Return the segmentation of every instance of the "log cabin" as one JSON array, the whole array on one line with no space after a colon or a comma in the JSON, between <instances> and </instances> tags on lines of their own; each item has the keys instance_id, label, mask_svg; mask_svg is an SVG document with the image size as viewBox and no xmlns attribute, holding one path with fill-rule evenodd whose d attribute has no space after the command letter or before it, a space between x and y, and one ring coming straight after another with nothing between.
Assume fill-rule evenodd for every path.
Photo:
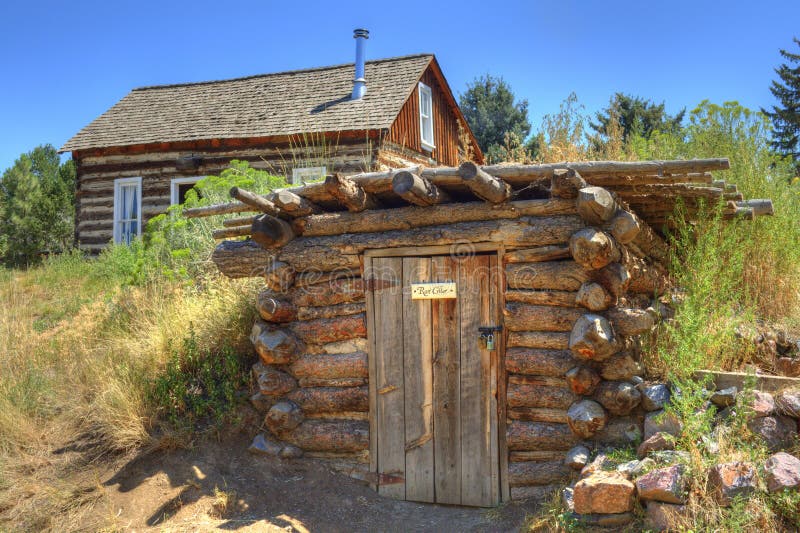
<instances>
[{"instance_id":1,"label":"log cabin","mask_svg":"<svg viewBox=\"0 0 800 533\"><path fill-rule=\"evenodd\" d=\"M490 507L508 500L544 496L578 473L564 459L577 444L596 450L608 445L628 446L641 438L648 409L643 403L639 336L649 333L670 312L662 297L671 287L667 269L670 252L664 233L674 222L676 204L689 223L699 223L703 203L720 209L722 217L738 224L773 211L770 200L745 200L736 187L711 175L729 168L728 159L681 161L605 162L481 166L467 161L457 167L409 168L326 178L324 182L277 191L265 197L236 189L230 192L236 202L184 211L190 217L237 213L235 218L222 218L212 259L222 273L232 278L261 277L265 285L254 304L258 314L250 335L257 361L253 368L253 405L264 413L265 434L258 435L253 447L284 457L309 456L327 460L389 497L416 501Z\"/></svg>"},{"instance_id":2,"label":"log cabin","mask_svg":"<svg viewBox=\"0 0 800 533\"><path fill-rule=\"evenodd\" d=\"M171 204L181 203L187 190L204 176L219 173L234 159L248 161L253 167L265 169L294 183L316 180L330 173L352 174L413 165L454 166L467 159L482 163L483 156L434 55L426 54L365 61L364 46L368 31L355 30L356 63L224 80L137 88L67 141L60 152L70 152L77 168L76 239L81 249L95 253L111 242L128 242L140 233L149 218L166 211Z\"/></svg>"}]
</instances>

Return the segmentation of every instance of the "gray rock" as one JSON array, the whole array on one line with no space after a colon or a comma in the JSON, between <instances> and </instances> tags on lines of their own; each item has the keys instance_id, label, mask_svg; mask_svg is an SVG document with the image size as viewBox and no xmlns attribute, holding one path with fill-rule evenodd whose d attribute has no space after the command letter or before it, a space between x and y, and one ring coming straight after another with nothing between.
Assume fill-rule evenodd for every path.
<instances>
[{"instance_id":1,"label":"gray rock","mask_svg":"<svg viewBox=\"0 0 800 533\"><path fill-rule=\"evenodd\" d=\"M785 489L797 489L800 485L800 459L784 452L779 452L770 457L765 463L764 467L766 484L769 492L772 493L781 491Z\"/></svg>"},{"instance_id":2,"label":"gray rock","mask_svg":"<svg viewBox=\"0 0 800 533\"><path fill-rule=\"evenodd\" d=\"M722 409L717 412L714 418L716 424L717 423L724 422L728 420L732 417L736 416L737 410L736 406L730 406Z\"/></svg>"},{"instance_id":3,"label":"gray rock","mask_svg":"<svg viewBox=\"0 0 800 533\"><path fill-rule=\"evenodd\" d=\"M737 387L733 386L727 388L715 391L711 396L710 400L716 406L724 408L735 404L738 391Z\"/></svg>"},{"instance_id":4,"label":"gray rock","mask_svg":"<svg viewBox=\"0 0 800 533\"><path fill-rule=\"evenodd\" d=\"M641 405L647 411L655 411L663 409L666 406L670 399L670 389L664 384L653 384L655 385L644 386L640 388L642 395Z\"/></svg>"},{"instance_id":5,"label":"gray rock","mask_svg":"<svg viewBox=\"0 0 800 533\"><path fill-rule=\"evenodd\" d=\"M303 450L296 446L286 444L282 449L279 456L284 459L294 459L302 457L304 453Z\"/></svg>"},{"instance_id":6,"label":"gray rock","mask_svg":"<svg viewBox=\"0 0 800 533\"><path fill-rule=\"evenodd\" d=\"M797 423L795 419L786 416L778 415L753 418L748 423L748 428L755 434L763 438L767 447L770 452L775 452L789 448L793 445L794 441L797 436Z\"/></svg>"},{"instance_id":7,"label":"gray rock","mask_svg":"<svg viewBox=\"0 0 800 533\"><path fill-rule=\"evenodd\" d=\"M660 532L665 531L676 531L683 530L679 527L689 525L685 522L687 514L685 506L652 501L647 503L644 527L648 530Z\"/></svg>"},{"instance_id":8,"label":"gray rock","mask_svg":"<svg viewBox=\"0 0 800 533\"><path fill-rule=\"evenodd\" d=\"M781 414L795 418L800 418L800 389L788 389L778 393L775 397L775 401L777 412Z\"/></svg>"},{"instance_id":9,"label":"gray rock","mask_svg":"<svg viewBox=\"0 0 800 533\"><path fill-rule=\"evenodd\" d=\"M680 436L682 429L682 424L676 416L663 410L648 413L645 417L644 426L644 439L646 440L658 432L664 432L676 437Z\"/></svg>"},{"instance_id":10,"label":"gray rock","mask_svg":"<svg viewBox=\"0 0 800 533\"><path fill-rule=\"evenodd\" d=\"M686 474L686 467L683 465L674 465L669 467L654 470L636 479L635 482L639 498L645 500L653 500L667 503L678 504L682 504L686 502L686 494L688 486L688 478Z\"/></svg>"},{"instance_id":11,"label":"gray rock","mask_svg":"<svg viewBox=\"0 0 800 533\"><path fill-rule=\"evenodd\" d=\"M567 467L577 470L581 470L589 463L590 451L586 446L578 445L568 451L565 458L564 463Z\"/></svg>"},{"instance_id":12,"label":"gray rock","mask_svg":"<svg viewBox=\"0 0 800 533\"><path fill-rule=\"evenodd\" d=\"M755 469L749 463L741 462L732 462L715 465L711 468L708 475L708 482L711 489L711 493L718 504L724 507L730 506L734 498L739 497L745 498L757 490L757 478Z\"/></svg>"},{"instance_id":13,"label":"gray rock","mask_svg":"<svg viewBox=\"0 0 800 533\"><path fill-rule=\"evenodd\" d=\"M254 439L248 450L251 454L278 457L283 448L282 444L260 433Z\"/></svg>"},{"instance_id":14,"label":"gray rock","mask_svg":"<svg viewBox=\"0 0 800 533\"><path fill-rule=\"evenodd\" d=\"M641 470L640 463L642 462L638 460L634 460L626 462L619 464L616 468L617 472L621 473L629 479L633 479L635 476L634 472L637 472Z\"/></svg>"},{"instance_id":15,"label":"gray rock","mask_svg":"<svg viewBox=\"0 0 800 533\"><path fill-rule=\"evenodd\" d=\"M638 465L633 469L631 471L631 475L635 478L641 476L654 469L657 465L655 461L651 458L647 457L638 461Z\"/></svg>"},{"instance_id":16,"label":"gray rock","mask_svg":"<svg viewBox=\"0 0 800 533\"><path fill-rule=\"evenodd\" d=\"M712 455L717 455L720 449L718 441L716 439L706 435L702 435L701 440L707 452Z\"/></svg>"},{"instance_id":17,"label":"gray rock","mask_svg":"<svg viewBox=\"0 0 800 533\"><path fill-rule=\"evenodd\" d=\"M563 489L561 493L561 499L562 505L565 510L569 512L574 512L574 500L573 493L574 489L573 486L568 486Z\"/></svg>"}]
</instances>

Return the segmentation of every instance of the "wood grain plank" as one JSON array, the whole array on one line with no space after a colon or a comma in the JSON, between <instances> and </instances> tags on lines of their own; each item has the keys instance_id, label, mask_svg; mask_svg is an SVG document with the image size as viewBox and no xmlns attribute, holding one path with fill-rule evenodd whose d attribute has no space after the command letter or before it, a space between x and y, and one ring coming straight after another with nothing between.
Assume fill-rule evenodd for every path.
<instances>
[{"instance_id":1,"label":"wood grain plank","mask_svg":"<svg viewBox=\"0 0 800 533\"><path fill-rule=\"evenodd\" d=\"M402 291L400 283L402 272L402 258L375 258L373 262L374 274L382 279L390 279L397 282L394 286L385 287L374 291L375 309L375 331L377 394L378 458L378 473L392 476L405 477L404 377L403 364ZM405 482L399 482L379 486L379 494L399 499L405 499Z\"/></svg>"},{"instance_id":2,"label":"wood grain plank","mask_svg":"<svg viewBox=\"0 0 800 533\"><path fill-rule=\"evenodd\" d=\"M484 289L488 282L482 279L487 277L488 259L487 255L474 255L460 259L459 263L458 289L460 295L461 375L460 404L461 408L462 474L461 480L462 504L477 506L489 505L487 498L487 484L490 483L488 439L489 430L486 409L485 396L489 391L485 390L485 374L488 370L488 351L483 348L478 337L478 327L483 325L484 301L487 295Z\"/></svg>"},{"instance_id":3,"label":"wood grain plank","mask_svg":"<svg viewBox=\"0 0 800 533\"><path fill-rule=\"evenodd\" d=\"M436 503L461 504L461 437L460 392L460 355L459 312L458 299L432 300L432 321L434 354L433 369L435 489ZM452 281L457 279L457 265L451 256L439 256L432 259L432 281Z\"/></svg>"},{"instance_id":4,"label":"wood grain plank","mask_svg":"<svg viewBox=\"0 0 800 533\"><path fill-rule=\"evenodd\" d=\"M414 501L434 502L434 451L433 428L433 389L431 300L412 300L410 289L411 283L426 282L430 280L431 258L403 258L403 338L405 417L405 443L406 499Z\"/></svg>"},{"instance_id":5,"label":"wood grain plank","mask_svg":"<svg viewBox=\"0 0 800 533\"><path fill-rule=\"evenodd\" d=\"M489 470L488 482L484 496L490 505L497 505L500 501L500 489L498 423L498 355L502 346L502 332L496 332L495 337L496 350L486 351L484 359L488 367L483 368L486 425L488 426L487 437L488 454L486 466ZM495 275L499 269L497 255L492 254L487 256L487 270L481 277L482 291L486 291L482 298L482 315L485 320L484 324L495 326L499 324L499 300Z\"/></svg>"},{"instance_id":6,"label":"wood grain plank","mask_svg":"<svg viewBox=\"0 0 800 533\"><path fill-rule=\"evenodd\" d=\"M368 377L369 399L369 436L370 440L369 457L370 472L378 474L378 434L379 430L377 416L377 377L375 332L376 330L374 292L369 291L365 294L368 346ZM369 257L364 257L364 279L370 279L374 278L373 259ZM371 483L372 490L378 490L377 485Z\"/></svg>"}]
</instances>

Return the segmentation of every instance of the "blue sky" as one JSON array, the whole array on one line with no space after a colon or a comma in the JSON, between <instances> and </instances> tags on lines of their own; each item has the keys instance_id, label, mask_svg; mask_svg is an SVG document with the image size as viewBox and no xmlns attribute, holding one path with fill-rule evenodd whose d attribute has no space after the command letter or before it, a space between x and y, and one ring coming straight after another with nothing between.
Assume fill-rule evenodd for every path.
<instances>
[{"instance_id":1,"label":"blue sky","mask_svg":"<svg viewBox=\"0 0 800 533\"><path fill-rule=\"evenodd\" d=\"M2 1L0 12L0 170L10 166L19 154L45 142L58 146L136 86L233 77L353 61L352 28L365 26L372 32L367 47L368 59L424 52L435 52L453 90L460 93L473 78L484 73L504 76L519 97L528 98L533 129L573 90L589 113L602 107L616 90L666 103L669 112L692 107L706 98L716 102L736 100L753 109L773 103L768 87L780 60L778 48L793 48L792 35L800 37L800 0L672 1L668 2L563 0L518 2L404 2L208 1Z\"/></svg>"}]
</instances>

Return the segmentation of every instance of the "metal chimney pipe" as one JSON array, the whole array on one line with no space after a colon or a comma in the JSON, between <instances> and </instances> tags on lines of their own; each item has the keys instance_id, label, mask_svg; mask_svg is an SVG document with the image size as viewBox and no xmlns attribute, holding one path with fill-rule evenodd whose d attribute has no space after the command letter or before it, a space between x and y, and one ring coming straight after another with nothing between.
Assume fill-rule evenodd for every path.
<instances>
[{"instance_id":1,"label":"metal chimney pipe","mask_svg":"<svg viewBox=\"0 0 800 533\"><path fill-rule=\"evenodd\" d=\"M360 99L365 95L366 91L365 66L365 43L369 36L369 31L365 29L354 29L354 39L356 39L356 47L355 74L351 98L355 100Z\"/></svg>"}]
</instances>

